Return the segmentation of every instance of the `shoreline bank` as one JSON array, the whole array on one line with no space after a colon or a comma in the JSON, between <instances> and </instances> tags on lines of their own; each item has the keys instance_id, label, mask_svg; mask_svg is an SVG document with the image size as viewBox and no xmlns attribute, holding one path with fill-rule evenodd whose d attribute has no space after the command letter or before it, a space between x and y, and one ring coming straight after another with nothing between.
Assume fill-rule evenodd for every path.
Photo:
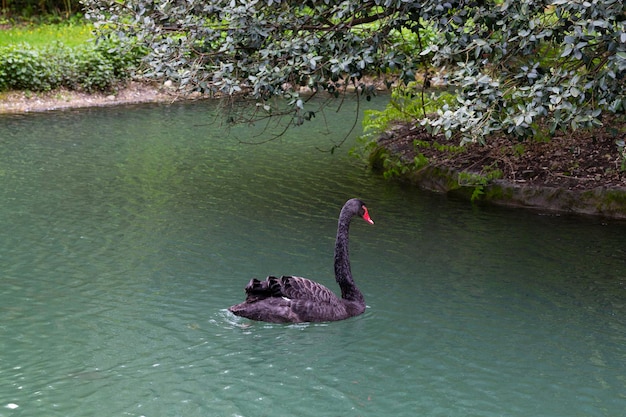
<instances>
[{"instance_id":1,"label":"shoreline bank","mask_svg":"<svg viewBox=\"0 0 626 417\"><path fill-rule=\"evenodd\" d=\"M150 83L134 82L129 82L115 92L103 93L87 93L63 89L40 93L24 91L11 91L0 94L0 114L14 114L94 107L111 106L127 104L154 103L172 103L180 101L197 100L205 98L198 95L185 95L177 93L175 89L170 89Z\"/></svg>"},{"instance_id":2,"label":"shoreline bank","mask_svg":"<svg viewBox=\"0 0 626 417\"><path fill-rule=\"evenodd\" d=\"M624 129L616 134L609 129L596 131L591 135L587 132L577 132L556 136L549 141L512 141L507 137L489 138L484 145L472 144L457 148L441 136L433 137L424 130L409 123L401 123L378 137L376 146L369 156L371 168L400 181L407 182L419 188L466 199L479 204L491 204L563 214L571 214L620 219L626 219L626 171L621 169L621 161L616 142L626 139L626 133Z\"/></svg>"}]
</instances>

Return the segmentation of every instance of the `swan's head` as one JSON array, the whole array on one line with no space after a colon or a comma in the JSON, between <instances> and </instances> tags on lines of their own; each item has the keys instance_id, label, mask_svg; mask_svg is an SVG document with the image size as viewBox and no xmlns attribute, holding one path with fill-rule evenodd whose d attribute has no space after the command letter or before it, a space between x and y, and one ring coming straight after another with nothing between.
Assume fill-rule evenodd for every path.
<instances>
[{"instance_id":1,"label":"swan's head","mask_svg":"<svg viewBox=\"0 0 626 417\"><path fill-rule=\"evenodd\" d=\"M374 221L370 217L368 210L365 204L361 200L357 199L351 199L345 204L344 208L351 208L353 211L353 213L363 218L366 222L370 224L374 224Z\"/></svg>"}]
</instances>

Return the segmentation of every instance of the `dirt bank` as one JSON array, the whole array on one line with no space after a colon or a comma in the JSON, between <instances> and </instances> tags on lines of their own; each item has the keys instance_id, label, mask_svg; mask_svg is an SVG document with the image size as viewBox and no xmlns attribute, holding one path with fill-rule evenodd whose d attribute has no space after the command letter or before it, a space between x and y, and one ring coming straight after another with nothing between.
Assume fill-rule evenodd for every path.
<instances>
[{"instance_id":1,"label":"dirt bank","mask_svg":"<svg viewBox=\"0 0 626 417\"><path fill-rule=\"evenodd\" d=\"M550 140L533 140L521 141L505 136L488 138L485 145L472 144L459 148L441 136L432 136L421 127L410 124L400 124L379 139L380 149L373 154L373 165L381 168L386 155L381 149L387 150L387 154L414 166L416 159L421 162L416 169L398 173L399 177L420 187L434 191L462 195L479 201L505 205L538 209L564 213L576 213L626 219L626 176L624 156L619 154L618 141L626 141L626 125L623 119L607 118L603 127L590 132L581 130L571 133L559 133Z\"/></svg>"}]
</instances>

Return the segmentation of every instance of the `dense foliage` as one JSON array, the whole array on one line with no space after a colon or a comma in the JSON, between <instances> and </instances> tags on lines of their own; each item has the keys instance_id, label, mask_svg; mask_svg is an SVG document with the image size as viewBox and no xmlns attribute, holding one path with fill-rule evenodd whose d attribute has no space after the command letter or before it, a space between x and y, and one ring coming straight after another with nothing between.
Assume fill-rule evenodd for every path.
<instances>
[{"instance_id":1,"label":"dense foliage","mask_svg":"<svg viewBox=\"0 0 626 417\"><path fill-rule=\"evenodd\" d=\"M408 63L419 58L411 49L402 48L401 27L415 27L408 16L398 10L402 2L390 6L388 11L374 2L284 1L264 0L202 1L198 0L161 2L133 0L120 3L114 0L85 0L86 12L106 31L114 30L142 40L152 52L147 58L152 70L148 75L171 80L183 87L207 92L233 94L244 92L249 93L264 104L258 108L271 113L281 113L278 102L272 102L273 97L286 98L296 115L294 120L301 121L312 116L299 94L300 87L307 87L314 91L324 90L337 95L350 84L365 89L358 81L367 72L394 69L401 78L412 79L415 65ZM408 12L410 2L401 8Z\"/></svg>"},{"instance_id":2,"label":"dense foliage","mask_svg":"<svg viewBox=\"0 0 626 417\"><path fill-rule=\"evenodd\" d=\"M453 131L461 132L465 138L479 139L495 131L503 130L522 136L538 134L539 122L547 122L550 132L562 128L599 125L602 111L623 112L626 108L624 92L626 69L626 14L622 0L577 0L517 1L506 0L495 2L468 2L466 7L443 7L444 10L422 13L443 35L421 53L431 54L435 66L448 65L450 83L458 88L458 102L440 110L438 119L427 123L437 131L442 128L449 137Z\"/></svg>"},{"instance_id":3,"label":"dense foliage","mask_svg":"<svg viewBox=\"0 0 626 417\"><path fill-rule=\"evenodd\" d=\"M351 84L366 95L372 92L361 80L364 75L393 76L404 82L413 81L416 74L424 74L420 88L425 89L431 86L435 74L456 92L457 100L441 107L435 116L421 121L430 129L467 140L480 140L492 132L501 131L522 136L536 134L541 125L552 130L599 124L602 111L623 112L625 107L624 84L626 69L626 16L622 0L500 0L420 1L394 0L341 1L317 0L176 0L155 2L150 0L84 0L86 12L103 31L113 31L141 41L151 52L148 57L152 76L175 81L183 88L230 94L246 92L259 101L258 108L270 114L282 112L274 98L287 99L294 122L313 117L300 93L303 86L314 92L322 90L337 95Z\"/></svg>"},{"instance_id":4,"label":"dense foliage","mask_svg":"<svg viewBox=\"0 0 626 417\"><path fill-rule=\"evenodd\" d=\"M137 64L142 55L138 48L132 48L126 45L126 53L120 54L121 45L116 40L91 44L78 48L70 48L60 43L54 43L44 48L34 48L27 44L19 44L0 47L0 90L16 90L47 91L59 87L90 92L110 90L118 83L126 79L130 76L132 68Z\"/></svg>"}]
</instances>

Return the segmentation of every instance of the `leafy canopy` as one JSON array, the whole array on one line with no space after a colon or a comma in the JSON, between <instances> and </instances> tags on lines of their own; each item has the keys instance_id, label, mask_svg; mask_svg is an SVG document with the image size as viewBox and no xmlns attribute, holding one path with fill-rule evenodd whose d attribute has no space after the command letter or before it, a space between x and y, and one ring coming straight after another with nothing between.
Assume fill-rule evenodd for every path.
<instances>
[{"instance_id":1,"label":"leafy canopy","mask_svg":"<svg viewBox=\"0 0 626 417\"><path fill-rule=\"evenodd\" d=\"M257 108L269 115L289 113L297 124L313 116L301 92L303 87L313 92L324 91L336 96L351 85L367 95L373 91L361 81L364 75L392 76L406 83L415 79L415 74L424 74L422 87L430 87L432 74L437 72L456 93L458 99L441 107L435 115L421 121L435 132L443 131L448 138L457 135L465 140L479 140L495 130L525 136L535 133L539 122L548 123L551 130L599 124L602 111L623 112L625 108L624 81L626 70L626 14L622 0L467 0L463 1L429 0L419 1L393 0L344 1L322 0L293 1L289 0L84 0L86 12L102 31L138 39L149 48L147 76L175 81L181 88L231 95L244 92L259 101Z\"/></svg>"}]
</instances>

